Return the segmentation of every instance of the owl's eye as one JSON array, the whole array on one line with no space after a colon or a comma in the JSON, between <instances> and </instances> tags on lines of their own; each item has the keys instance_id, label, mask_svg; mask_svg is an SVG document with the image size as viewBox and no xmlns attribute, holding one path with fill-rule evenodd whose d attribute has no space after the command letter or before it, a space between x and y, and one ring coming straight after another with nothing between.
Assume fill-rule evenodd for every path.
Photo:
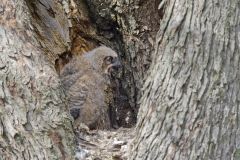
<instances>
[{"instance_id":1,"label":"owl's eye","mask_svg":"<svg viewBox=\"0 0 240 160\"><path fill-rule=\"evenodd\" d=\"M108 56L105 58L105 62L108 64L111 64L113 60L113 57L112 56Z\"/></svg>"}]
</instances>

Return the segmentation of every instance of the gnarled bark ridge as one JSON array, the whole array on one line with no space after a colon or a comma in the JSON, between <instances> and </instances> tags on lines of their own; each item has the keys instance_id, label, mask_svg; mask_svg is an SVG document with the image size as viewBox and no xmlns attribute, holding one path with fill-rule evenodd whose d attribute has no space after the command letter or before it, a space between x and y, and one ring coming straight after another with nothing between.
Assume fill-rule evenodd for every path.
<instances>
[{"instance_id":1,"label":"gnarled bark ridge","mask_svg":"<svg viewBox=\"0 0 240 160\"><path fill-rule=\"evenodd\" d=\"M167 1L162 1L159 7L165 7L164 16L160 24L160 29L157 35L156 51L154 57L154 61L150 68L150 74L145 83L144 92L138 118L139 117L136 137L133 144L131 159L165 160L170 159L190 160L203 159L219 159L223 160L232 159L239 159L240 152L239 125L239 112L240 88L239 84L240 74L239 69L240 65L239 60L239 32L240 22L239 1L235 0L226 1L224 0L216 1L172 0Z\"/></svg>"}]
</instances>

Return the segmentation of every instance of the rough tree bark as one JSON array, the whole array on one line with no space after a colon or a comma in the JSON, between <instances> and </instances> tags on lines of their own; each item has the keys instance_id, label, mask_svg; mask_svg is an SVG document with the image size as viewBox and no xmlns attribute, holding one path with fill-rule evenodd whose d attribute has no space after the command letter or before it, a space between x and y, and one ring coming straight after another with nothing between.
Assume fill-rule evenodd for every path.
<instances>
[{"instance_id":1,"label":"rough tree bark","mask_svg":"<svg viewBox=\"0 0 240 160\"><path fill-rule=\"evenodd\" d=\"M60 23L57 18L51 18L49 15L51 11L47 11L53 3L48 0L48 4L43 1L27 1L21 0L17 1L13 0L2 0L0 6L0 159L68 159L73 159L74 153L74 136L67 108L65 102L65 96L58 77L55 70L53 61L54 57L68 47L65 35L67 28L61 25L68 22ZM42 23L32 25L31 13L29 9L30 3L35 3L38 7L36 20ZM59 12L51 12L57 17ZM54 33L49 29L54 26ZM56 11L63 10L61 7ZM38 29L38 34L35 33Z\"/></svg>"},{"instance_id":2,"label":"rough tree bark","mask_svg":"<svg viewBox=\"0 0 240 160\"><path fill-rule=\"evenodd\" d=\"M138 118L136 138L134 140L130 159L137 160L137 159L160 160L176 159L185 160L208 159L221 160L240 159L240 132L239 127L240 75L239 69L240 65L239 61L240 53L239 47L240 37L239 33L240 29L240 4L238 0L231 0L227 1L223 0L202 1L186 0L165 0L158 6L164 8L164 14L156 40L156 51L154 55L154 60L150 68L150 75L147 79L144 86L144 94L141 100L141 104Z\"/></svg>"}]
</instances>

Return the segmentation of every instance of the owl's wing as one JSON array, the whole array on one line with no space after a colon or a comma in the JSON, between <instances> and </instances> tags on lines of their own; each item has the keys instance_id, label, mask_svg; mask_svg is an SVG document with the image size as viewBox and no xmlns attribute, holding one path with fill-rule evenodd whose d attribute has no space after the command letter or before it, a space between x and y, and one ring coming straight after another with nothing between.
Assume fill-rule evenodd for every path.
<instances>
[{"instance_id":1,"label":"owl's wing","mask_svg":"<svg viewBox=\"0 0 240 160\"><path fill-rule=\"evenodd\" d=\"M74 85L72 85L69 89L67 93L68 95L69 102L70 108L81 108L81 107L85 102L87 98L88 94L88 90L89 90L86 84L79 82L79 80L77 80Z\"/></svg>"},{"instance_id":2,"label":"owl's wing","mask_svg":"<svg viewBox=\"0 0 240 160\"><path fill-rule=\"evenodd\" d=\"M75 74L71 74L59 77L61 78L61 81L65 90L67 91L71 89L70 88L74 85L75 85L76 81L79 81L77 80L81 77L81 73L77 72Z\"/></svg>"},{"instance_id":3,"label":"owl's wing","mask_svg":"<svg viewBox=\"0 0 240 160\"><path fill-rule=\"evenodd\" d=\"M83 105L87 98L88 89L86 84L83 82L82 78L84 77L82 72L80 71L82 70L77 70L77 66L72 64L76 64L74 63L69 63L71 64L67 64L63 69L60 75L61 81L65 90L67 95L70 112L70 113L74 118L75 120L79 115L79 113L82 105Z\"/></svg>"},{"instance_id":4,"label":"owl's wing","mask_svg":"<svg viewBox=\"0 0 240 160\"><path fill-rule=\"evenodd\" d=\"M77 80L81 75L81 72L80 74L79 70L75 64L76 64L75 60L74 60L70 63L66 64L60 73L60 78L64 88L66 89L64 90L69 90L69 89Z\"/></svg>"},{"instance_id":5,"label":"owl's wing","mask_svg":"<svg viewBox=\"0 0 240 160\"><path fill-rule=\"evenodd\" d=\"M74 119L76 119L78 118L82 108L87 99L88 95L88 93L89 89L88 89L87 85L82 82L81 83L81 79L77 79L74 84L69 88L68 87L67 94L68 98L69 106L70 113Z\"/></svg>"}]
</instances>

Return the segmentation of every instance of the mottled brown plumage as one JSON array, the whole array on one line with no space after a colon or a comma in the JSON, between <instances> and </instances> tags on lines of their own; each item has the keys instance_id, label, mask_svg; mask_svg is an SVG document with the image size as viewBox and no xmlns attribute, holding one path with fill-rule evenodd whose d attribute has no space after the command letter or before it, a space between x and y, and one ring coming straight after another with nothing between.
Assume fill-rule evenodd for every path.
<instances>
[{"instance_id":1,"label":"mottled brown plumage","mask_svg":"<svg viewBox=\"0 0 240 160\"><path fill-rule=\"evenodd\" d=\"M101 129L110 128L110 123L108 109L108 99L105 91L109 88L110 83L109 76L108 76L111 71L113 67L119 66L118 56L113 50L105 46L101 46L81 56L70 61L63 69L60 74L61 79L67 95L69 104L70 112L74 119L74 127L81 123L85 124L91 129Z\"/></svg>"}]
</instances>

